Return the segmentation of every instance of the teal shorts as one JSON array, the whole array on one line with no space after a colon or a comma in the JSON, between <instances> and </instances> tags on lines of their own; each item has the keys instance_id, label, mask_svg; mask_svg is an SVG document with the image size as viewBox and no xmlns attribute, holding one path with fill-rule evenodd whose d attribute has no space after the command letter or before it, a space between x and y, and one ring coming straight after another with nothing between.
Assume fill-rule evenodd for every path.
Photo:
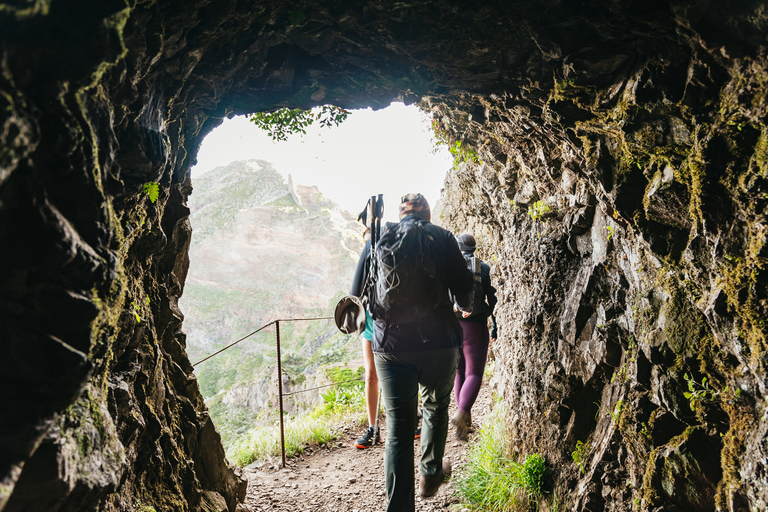
<instances>
[{"instance_id":1,"label":"teal shorts","mask_svg":"<svg viewBox=\"0 0 768 512\"><path fill-rule=\"evenodd\" d=\"M366 318L365 329L361 336L367 340L372 341L373 335L373 322L372 318L366 309Z\"/></svg>"}]
</instances>

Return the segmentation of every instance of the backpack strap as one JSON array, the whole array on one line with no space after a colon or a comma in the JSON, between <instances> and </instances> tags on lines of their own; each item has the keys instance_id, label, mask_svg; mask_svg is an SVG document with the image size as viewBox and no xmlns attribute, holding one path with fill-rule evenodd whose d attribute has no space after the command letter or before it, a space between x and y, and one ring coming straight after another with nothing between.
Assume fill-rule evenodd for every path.
<instances>
[{"instance_id":1,"label":"backpack strap","mask_svg":"<svg viewBox=\"0 0 768 512\"><path fill-rule=\"evenodd\" d=\"M482 276L481 271L482 265L482 261L474 256L471 256L471 263L474 279L478 281L482 282Z\"/></svg>"}]
</instances>

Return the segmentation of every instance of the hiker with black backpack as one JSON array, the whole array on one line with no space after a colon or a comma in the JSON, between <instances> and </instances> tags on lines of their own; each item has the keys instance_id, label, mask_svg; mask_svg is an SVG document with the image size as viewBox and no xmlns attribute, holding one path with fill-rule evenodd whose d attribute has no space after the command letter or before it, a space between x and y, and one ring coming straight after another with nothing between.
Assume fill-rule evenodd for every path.
<instances>
[{"instance_id":1,"label":"hiker with black backpack","mask_svg":"<svg viewBox=\"0 0 768 512\"><path fill-rule=\"evenodd\" d=\"M415 486L413 478L414 434L417 424L418 395L421 391L423 416L422 424L419 493L422 497L433 496L451 471L451 463L443 459L449 423L448 411L463 333L461 326L453 311L452 295L463 308L468 308L474 280L451 232L430 223L429 203L419 194L408 194L402 198L399 208L400 223L388 223L375 247L367 246L360 258L366 261L372 249L375 277L368 291L368 308L374 318L372 348L387 418L387 436L384 461L389 512L409 512L415 510Z\"/></svg>"},{"instance_id":2,"label":"hiker with black backpack","mask_svg":"<svg viewBox=\"0 0 768 512\"><path fill-rule=\"evenodd\" d=\"M461 308L458 304L454 308L457 312L463 332L463 343L455 379L454 390L458 411L450 421L456 428L455 434L458 439L466 441L471 427L471 409L478 395L482 382L488 352L489 342L497 338L497 324L493 313L497 300L494 288L491 283L489 265L475 257L476 241L471 234L463 233L456 236L456 240L469 269L473 273L474 287L472 294L471 308ZM492 324L490 335L488 329L488 316Z\"/></svg>"}]
</instances>

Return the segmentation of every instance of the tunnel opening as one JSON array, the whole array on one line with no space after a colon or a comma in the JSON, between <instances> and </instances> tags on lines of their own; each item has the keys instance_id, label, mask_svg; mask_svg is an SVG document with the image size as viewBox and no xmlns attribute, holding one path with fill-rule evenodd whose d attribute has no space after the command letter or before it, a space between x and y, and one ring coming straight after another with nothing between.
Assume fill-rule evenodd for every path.
<instances>
[{"instance_id":1,"label":"tunnel opening","mask_svg":"<svg viewBox=\"0 0 768 512\"><path fill-rule=\"evenodd\" d=\"M184 349L186 342L177 301L187 276L189 170L202 137L229 115L288 106L307 108L328 102L349 108L388 105L392 100L427 101L486 162L455 174L445 215L449 224L482 232L490 257L497 256L506 327L498 384L507 397L524 388L527 401L511 413L521 444L528 450L547 445L547 456L564 465L562 482L581 478L561 446L562 431L547 418L537 383L555 359L569 378L579 378L582 351L557 337L568 296L597 264L611 274L611 296L628 298L613 318L651 362L649 390L639 386L630 363L605 390L638 392L671 415L682 406L676 389L686 387L673 362L652 357L667 353L669 326L697 314L712 336L691 339L703 375L723 375L718 398L728 412L731 430L710 426L723 440L721 482L715 482L717 504L760 506L768 501L761 429L754 413L764 401L764 293L765 115L765 3L654 2L652 11L639 3L580 3L563 10L559 2L472 5L411 2L357 9L340 2L291 9L278 2L231 2L219 12L208 2L111 2L78 17L87 2L71 8L56 2L2 3L0 211L3 358L0 373L8 390L2 409L0 505L3 509L22 472L31 479L37 450L55 464L39 508L131 510L138 501L171 510L195 510L211 491L235 509L240 487L227 467ZM625 480L617 469L604 465L607 477L562 490L580 504L579 490L622 504L639 503L648 510L666 506L646 459L666 448L620 424L600 441L605 459L614 458L630 468L634 487L611 483ZM663 302L681 295L674 308L650 308L644 298L651 292ZM542 317L542 304L557 304L538 331L530 320ZM142 191L147 182L158 182L158 201L149 201ZM557 290L559 300L539 300L542 288ZM573 251L563 253L560 235L572 238ZM81 468L115 468L91 474ZM630 443L634 459L618 445ZM539 218L535 205L550 212Z\"/></svg>"},{"instance_id":2,"label":"tunnel opening","mask_svg":"<svg viewBox=\"0 0 768 512\"><path fill-rule=\"evenodd\" d=\"M192 230L189 271L179 306L185 317L186 350L193 364L222 349L234 340L277 319L332 318L335 303L348 292L363 242L363 225L355 221L370 195L384 194L386 221L396 222L399 197L410 192L421 192L432 205L435 223L440 224L440 190L455 157L435 137L429 114L414 106L395 103L381 110L352 110L340 125L299 127L283 141L242 115L227 119L203 139L195 166L191 169L192 191L188 200ZM279 424L275 328L271 327L195 366L195 373L208 408L221 436L229 460L241 464L279 454L276 431ZM337 391L346 389L346 401L361 407L362 381L327 387L331 381L344 381L339 375L359 375L363 364L358 337L339 333L331 319L302 322L281 322L282 385L288 430L309 432L300 424L313 409L325 402L330 413ZM309 444L332 437L333 425L319 424L314 430L328 430L326 435L305 440ZM248 441L267 438L274 445L259 444ZM288 447L290 456L295 450L295 442ZM319 107L311 112L320 118ZM329 416L328 421L346 421Z\"/></svg>"}]
</instances>

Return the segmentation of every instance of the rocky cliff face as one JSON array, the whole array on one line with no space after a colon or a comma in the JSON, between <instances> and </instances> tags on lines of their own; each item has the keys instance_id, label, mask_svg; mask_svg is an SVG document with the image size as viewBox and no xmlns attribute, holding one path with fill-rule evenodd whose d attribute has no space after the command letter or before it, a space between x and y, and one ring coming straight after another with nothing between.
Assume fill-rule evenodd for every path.
<instances>
[{"instance_id":1,"label":"rocky cliff face","mask_svg":"<svg viewBox=\"0 0 768 512\"><path fill-rule=\"evenodd\" d=\"M317 2L292 5L269 1L106 2L49 0L0 2L0 246L0 312L2 407L0 419L0 510L135 510L149 504L158 510L235 509L239 493L237 476L228 468L187 358L179 301L187 274L189 169L201 138L228 114L330 103L349 108L419 101L441 119L449 134L478 152L481 162L460 166L448 183L444 221L479 236L500 290L496 384L511 408L509 426L519 453L544 453L558 494L571 510L753 510L766 508L766 247L766 6L764 2L651 1L517 2ZM156 203L142 190L146 182L160 183Z\"/></svg>"},{"instance_id":2,"label":"rocky cliff face","mask_svg":"<svg viewBox=\"0 0 768 512\"><path fill-rule=\"evenodd\" d=\"M190 357L201 357L219 347L214 342L235 339L275 319L328 316L329 302L348 291L363 244L360 223L323 196L317 188L287 183L267 162L251 160L235 162L213 170L194 180L195 190L190 199L191 221L194 232L190 255L193 267L187 278L187 290L181 302L183 311L189 317L184 326L189 338ZM329 326L338 333L333 322Z\"/></svg>"}]
</instances>

